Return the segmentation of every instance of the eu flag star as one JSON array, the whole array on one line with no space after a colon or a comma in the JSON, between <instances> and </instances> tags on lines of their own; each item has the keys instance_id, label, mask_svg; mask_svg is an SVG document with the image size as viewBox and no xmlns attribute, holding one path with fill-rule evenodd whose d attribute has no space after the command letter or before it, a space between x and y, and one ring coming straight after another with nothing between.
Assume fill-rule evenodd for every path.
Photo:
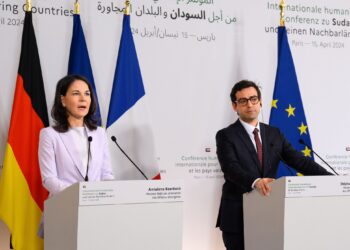
<instances>
[{"instance_id":1,"label":"eu flag star","mask_svg":"<svg viewBox=\"0 0 350 250\"><path fill-rule=\"evenodd\" d=\"M305 157L311 157L311 150L306 146L305 145L305 149L300 152L303 152Z\"/></svg>"},{"instance_id":2,"label":"eu flag star","mask_svg":"<svg viewBox=\"0 0 350 250\"><path fill-rule=\"evenodd\" d=\"M292 107L289 103L289 105L288 109L286 109L284 110L288 112L288 117L293 116L295 116L294 112L295 108L296 107Z\"/></svg>"},{"instance_id":3,"label":"eu flag star","mask_svg":"<svg viewBox=\"0 0 350 250\"><path fill-rule=\"evenodd\" d=\"M272 99L272 105L271 103L272 108L277 108L275 109L279 108L277 106L278 99L274 99L273 101Z\"/></svg>"},{"instance_id":4,"label":"eu flag star","mask_svg":"<svg viewBox=\"0 0 350 250\"><path fill-rule=\"evenodd\" d=\"M300 128L299 126L298 128L300 131L300 135L305 134L307 134L307 130L308 126L304 125L302 121Z\"/></svg>"}]
</instances>

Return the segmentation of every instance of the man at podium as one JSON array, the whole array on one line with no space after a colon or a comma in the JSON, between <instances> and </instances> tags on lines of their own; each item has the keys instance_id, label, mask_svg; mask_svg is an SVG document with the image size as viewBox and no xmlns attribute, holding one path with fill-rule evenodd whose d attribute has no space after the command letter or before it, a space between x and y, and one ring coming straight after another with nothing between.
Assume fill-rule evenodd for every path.
<instances>
[{"instance_id":1,"label":"man at podium","mask_svg":"<svg viewBox=\"0 0 350 250\"><path fill-rule=\"evenodd\" d=\"M217 154L224 176L225 182L222 189L222 197L216 226L222 230L224 244L228 250L244 250L243 219L243 194L256 188L263 196L268 195L271 190L269 183L273 181L276 175L279 162L282 161L291 166L304 175L332 175L319 165L296 150L292 146L283 135L278 128L272 127L263 123L259 122L258 118L261 108L262 103L260 89L253 81L243 80L233 86L230 96L232 103L233 110L238 114L239 118L236 122L219 131L216 136Z\"/></svg>"}]
</instances>

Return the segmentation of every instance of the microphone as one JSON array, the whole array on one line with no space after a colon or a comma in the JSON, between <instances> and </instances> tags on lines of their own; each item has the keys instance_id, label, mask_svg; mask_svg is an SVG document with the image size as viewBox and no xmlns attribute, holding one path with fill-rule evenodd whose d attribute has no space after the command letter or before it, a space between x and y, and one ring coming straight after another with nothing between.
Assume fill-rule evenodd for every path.
<instances>
[{"instance_id":1,"label":"microphone","mask_svg":"<svg viewBox=\"0 0 350 250\"><path fill-rule=\"evenodd\" d=\"M148 179L147 177L143 172L131 159L120 146L117 142L117 140L115 136L111 136L111 140L116 144L119 149L127 158L135 167L143 176L147 181Z\"/></svg>"},{"instance_id":2,"label":"microphone","mask_svg":"<svg viewBox=\"0 0 350 250\"><path fill-rule=\"evenodd\" d=\"M283 162L284 163L285 163L285 165L288 171L291 175L291 176L295 176L295 174L292 170L285 162L281 155L280 153L274 150L274 144L272 143L270 143L271 150L274 154L278 156L279 160Z\"/></svg>"},{"instance_id":3,"label":"microphone","mask_svg":"<svg viewBox=\"0 0 350 250\"><path fill-rule=\"evenodd\" d=\"M299 139L298 142L303 145L308 147L319 159L323 162L337 175L339 175L326 161L311 148L312 147L308 145L301 139Z\"/></svg>"},{"instance_id":4,"label":"microphone","mask_svg":"<svg viewBox=\"0 0 350 250\"><path fill-rule=\"evenodd\" d=\"M88 136L88 156L87 165L87 169L85 178L84 178L86 182L89 181L88 175L89 167L89 159L91 154L90 149L91 143L93 138L91 137L93 136Z\"/></svg>"}]
</instances>

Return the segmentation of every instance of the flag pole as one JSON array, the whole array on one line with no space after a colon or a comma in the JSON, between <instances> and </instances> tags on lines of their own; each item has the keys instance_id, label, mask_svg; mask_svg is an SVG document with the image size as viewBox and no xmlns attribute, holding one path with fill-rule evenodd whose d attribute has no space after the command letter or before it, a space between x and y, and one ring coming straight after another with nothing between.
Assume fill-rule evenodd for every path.
<instances>
[{"instance_id":1,"label":"flag pole","mask_svg":"<svg viewBox=\"0 0 350 250\"><path fill-rule=\"evenodd\" d=\"M31 0L26 0L26 12L31 12L32 9Z\"/></svg>"},{"instance_id":2,"label":"flag pole","mask_svg":"<svg viewBox=\"0 0 350 250\"><path fill-rule=\"evenodd\" d=\"M78 1L79 0L76 0L74 4L74 14L80 14L80 5Z\"/></svg>"},{"instance_id":3,"label":"flag pole","mask_svg":"<svg viewBox=\"0 0 350 250\"><path fill-rule=\"evenodd\" d=\"M130 2L131 1L127 0L125 2L125 7L124 14L126 15L130 15Z\"/></svg>"},{"instance_id":4,"label":"flag pole","mask_svg":"<svg viewBox=\"0 0 350 250\"><path fill-rule=\"evenodd\" d=\"M279 5L280 11L280 26L284 27L285 25L285 21L284 17L285 13L284 14L285 4L285 0L281 0Z\"/></svg>"}]
</instances>

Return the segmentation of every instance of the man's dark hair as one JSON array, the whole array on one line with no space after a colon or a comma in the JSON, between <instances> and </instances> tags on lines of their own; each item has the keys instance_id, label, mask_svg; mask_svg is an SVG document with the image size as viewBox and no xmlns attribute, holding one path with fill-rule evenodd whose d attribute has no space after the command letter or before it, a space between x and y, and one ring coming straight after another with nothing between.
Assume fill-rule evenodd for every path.
<instances>
[{"instance_id":1,"label":"man's dark hair","mask_svg":"<svg viewBox=\"0 0 350 250\"><path fill-rule=\"evenodd\" d=\"M247 88L252 87L256 89L259 100L261 100L261 93L259 88L256 83L252 82L254 81L244 80L240 80L242 81L237 82L233 87L231 91L230 96L232 103L233 103L237 101L236 97L236 93L241 90Z\"/></svg>"},{"instance_id":2,"label":"man's dark hair","mask_svg":"<svg viewBox=\"0 0 350 250\"><path fill-rule=\"evenodd\" d=\"M54 104L51 111L51 115L54 120L55 124L53 127L56 131L61 132L67 132L69 128L68 115L66 108L62 106L61 96L65 96L69 88L75 80L79 80L84 81L87 85L89 89L90 93L91 101L90 107L88 113L84 118L84 124L91 130L95 130L97 127L97 122L95 118L96 107L96 103L94 93L90 84L88 80L84 77L80 75L68 75L59 80L57 84L55 93Z\"/></svg>"}]
</instances>

